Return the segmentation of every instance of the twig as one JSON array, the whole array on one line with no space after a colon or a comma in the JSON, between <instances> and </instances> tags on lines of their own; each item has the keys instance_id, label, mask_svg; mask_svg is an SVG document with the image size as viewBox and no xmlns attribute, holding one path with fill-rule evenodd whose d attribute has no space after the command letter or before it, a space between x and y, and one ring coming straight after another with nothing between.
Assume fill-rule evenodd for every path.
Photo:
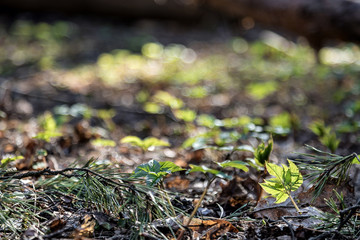
<instances>
[{"instance_id":1,"label":"twig","mask_svg":"<svg viewBox=\"0 0 360 240\"><path fill-rule=\"evenodd\" d=\"M290 222L285 219L285 216L281 217L281 219L287 224L289 229L290 229L291 235L291 240L295 240L296 238L295 239L295 235L294 231L293 226Z\"/></svg>"},{"instance_id":2,"label":"twig","mask_svg":"<svg viewBox=\"0 0 360 240\"><path fill-rule=\"evenodd\" d=\"M356 210L360 208L360 198L354 206L345 209L341 211L340 212L340 221L339 225L337 229L337 231L340 231L342 228L356 212ZM344 219L345 214L347 214L347 215Z\"/></svg>"},{"instance_id":3,"label":"twig","mask_svg":"<svg viewBox=\"0 0 360 240\"><path fill-rule=\"evenodd\" d=\"M185 231L188 227L191 222L191 221L197 212L197 211L201 204L209 188L212 183L216 178L217 177L213 177L208 183L201 196L199 200L191 214L188 220L185 224L184 227L185 229L181 229L181 231L178 237L177 236L177 240L182 240L183 236L185 232Z\"/></svg>"},{"instance_id":4,"label":"twig","mask_svg":"<svg viewBox=\"0 0 360 240\"><path fill-rule=\"evenodd\" d=\"M251 213L251 214L262 211L274 209L279 208L296 208L293 206L269 206L271 207L260 208L262 209L257 209L249 213Z\"/></svg>"},{"instance_id":5,"label":"twig","mask_svg":"<svg viewBox=\"0 0 360 240\"><path fill-rule=\"evenodd\" d=\"M314 240L331 239L352 239L354 238L350 238L345 236L338 231L334 230L336 231L328 231L321 234L315 237L312 237L308 239L310 240Z\"/></svg>"},{"instance_id":6,"label":"twig","mask_svg":"<svg viewBox=\"0 0 360 240\"><path fill-rule=\"evenodd\" d=\"M71 231L71 230L75 229L74 226L67 226L59 230L49 234L43 236L42 238L47 239L52 239L56 237L61 235L62 234L67 231Z\"/></svg>"},{"instance_id":7,"label":"twig","mask_svg":"<svg viewBox=\"0 0 360 240\"><path fill-rule=\"evenodd\" d=\"M22 179L24 178L31 177L38 177L47 175L62 175L68 178L73 177L78 177L78 175L71 174L67 174L64 172L75 171L82 171L88 173L86 174L91 174L96 176L108 182L118 186L125 187L129 187L129 185L124 185L102 175L91 170L86 168L66 168L62 170L58 170L54 171L49 169L50 168L45 168L45 169L38 171L30 171L23 173L11 175L0 177L0 180ZM121 180L125 182L127 181L123 180Z\"/></svg>"}]
</instances>

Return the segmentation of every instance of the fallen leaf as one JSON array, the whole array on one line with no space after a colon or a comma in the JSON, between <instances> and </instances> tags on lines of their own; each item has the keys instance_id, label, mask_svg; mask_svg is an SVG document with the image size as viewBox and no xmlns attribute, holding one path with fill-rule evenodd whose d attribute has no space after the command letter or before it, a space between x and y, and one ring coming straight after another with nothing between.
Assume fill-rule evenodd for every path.
<instances>
[{"instance_id":1,"label":"fallen leaf","mask_svg":"<svg viewBox=\"0 0 360 240\"><path fill-rule=\"evenodd\" d=\"M167 178L165 182L166 188L171 189L177 190L178 191L182 191L188 189L190 182L190 180L182 178L179 176L174 176L176 177L171 177Z\"/></svg>"},{"instance_id":2,"label":"fallen leaf","mask_svg":"<svg viewBox=\"0 0 360 240\"><path fill-rule=\"evenodd\" d=\"M202 220L197 218L193 218L188 226L193 232L193 239L197 239L201 238L206 240L217 239L223 235L228 232L236 233L240 231L229 222L225 220L220 219L210 220ZM184 217L183 219L183 223L184 225L189 221L189 217Z\"/></svg>"}]
</instances>

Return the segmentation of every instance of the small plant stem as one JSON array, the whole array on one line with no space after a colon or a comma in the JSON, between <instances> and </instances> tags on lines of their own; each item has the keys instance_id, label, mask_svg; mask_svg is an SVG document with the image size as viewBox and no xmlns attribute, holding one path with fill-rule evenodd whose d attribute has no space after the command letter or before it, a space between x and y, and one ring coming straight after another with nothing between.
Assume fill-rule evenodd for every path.
<instances>
[{"instance_id":1,"label":"small plant stem","mask_svg":"<svg viewBox=\"0 0 360 240\"><path fill-rule=\"evenodd\" d=\"M194 217L197 212L197 211L201 204L204 199L205 196L209 188L212 183L216 178L217 177L213 177L208 183L201 196L199 200L191 214L188 220L184 226L186 228L190 225L191 221ZM182 240L185 231L182 229L177 239L178 240Z\"/></svg>"},{"instance_id":2,"label":"small plant stem","mask_svg":"<svg viewBox=\"0 0 360 240\"><path fill-rule=\"evenodd\" d=\"M301 214L301 212L294 200L289 193L289 197L295 207L299 214Z\"/></svg>"},{"instance_id":3,"label":"small plant stem","mask_svg":"<svg viewBox=\"0 0 360 240\"><path fill-rule=\"evenodd\" d=\"M165 185L163 181L161 181L161 186L165 194L166 199L168 203L170 206L173 216L176 216L176 213L174 208L170 200L169 196L166 191L165 189Z\"/></svg>"}]
</instances>

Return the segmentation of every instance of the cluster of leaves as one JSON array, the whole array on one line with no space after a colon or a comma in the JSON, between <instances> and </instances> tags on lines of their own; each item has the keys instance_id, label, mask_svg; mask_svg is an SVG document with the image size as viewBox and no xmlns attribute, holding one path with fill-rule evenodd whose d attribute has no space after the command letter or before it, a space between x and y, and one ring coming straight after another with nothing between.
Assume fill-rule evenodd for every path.
<instances>
[{"instance_id":1,"label":"cluster of leaves","mask_svg":"<svg viewBox=\"0 0 360 240\"><path fill-rule=\"evenodd\" d=\"M321 143L325 146L333 153L335 152L339 145L340 141L337 137L335 132L333 132L331 127L329 127L325 126L324 122L319 120L314 122L308 127L312 130L312 132L318 136Z\"/></svg>"}]
</instances>

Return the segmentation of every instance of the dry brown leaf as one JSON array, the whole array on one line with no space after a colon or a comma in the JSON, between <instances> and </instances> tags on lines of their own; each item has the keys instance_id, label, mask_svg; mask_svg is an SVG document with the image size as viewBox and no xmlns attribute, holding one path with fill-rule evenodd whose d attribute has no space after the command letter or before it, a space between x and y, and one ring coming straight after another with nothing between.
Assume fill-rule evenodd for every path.
<instances>
[{"instance_id":1,"label":"dry brown leaf","mask_svg":"<svg viewBox=\"0 0 360 240\"><path fill-rule=\"evenodd\" d=\"M200 238L208 240L215 239L216 239L221 236L228 232L231 232L236 233L240 231L229 222L225 220L220 219L208 220L203 220L196 218L194 218L194 220L193 218L188 226L193 232L193 239L197 239ZM183 224L185 224L189 221L189 217L184 217L183 220Z\"/></svg>"},{"instance_id":2,"label":"dry brown leaf","mask_svg":"<svg viewBox=\"0 0 360 240\"><path fill-rule=\"evenodd\" d=\"M93 236L96 224L96 220L90 215L88 214L83 217L83 222L80 227L81 228L77 228L71 235L73 238L78 239L84 239L88 237L92 237Z\"/></svg>"},{"instance_id":3,"label":"dry brown leaf","mask_svg":"<svg viewBox=\"0 0 360 240\"><path fill-rule=\"evenodd\" d=\"M180 191L182 191L188 189L190 182L190 180L181 178L180 176L174 176L176 177L167 178L166 181L166 188L170 189L174 189Z\"/></svg>"},{"instance_id":4,"label":"dry brown leaf","mask_svg":"<svg viewBox=\"0 0 360 240\"><path fill-rule=\"evenodd\" d=\"M56 217L56 218L52 220L49 224L49 229L50 227L51 232L54 232L61 229L66 225L66 221L65 221L62 219L58 217Z\"/></svg>"}]
</instances>

